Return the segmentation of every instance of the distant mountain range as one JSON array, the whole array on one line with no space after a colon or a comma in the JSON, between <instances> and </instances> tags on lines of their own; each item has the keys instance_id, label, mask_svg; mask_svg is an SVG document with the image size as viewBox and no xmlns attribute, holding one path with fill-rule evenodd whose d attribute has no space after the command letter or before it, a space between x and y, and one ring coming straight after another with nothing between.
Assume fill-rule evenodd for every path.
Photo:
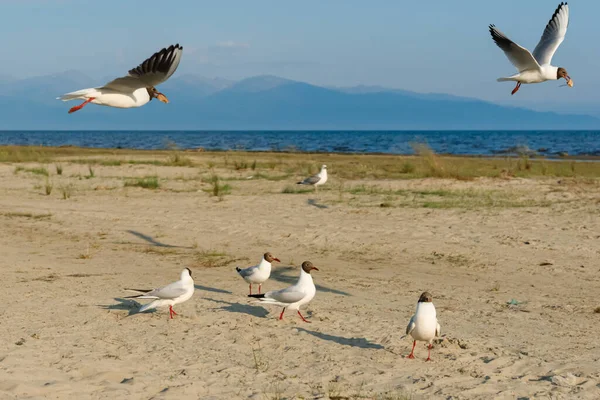
<instances>
[{"instance_id":1,"label":"distant mountain range","mask_svg":"<svg viewBox=\"0 0 600 400\"><path fill-rule=\"evenodd\" d=\"M565 115L500 105L475 99L435 93L425 94L376 86L336 87L323 87L273 76L258 76L236 81L217 78L209 79L194 75L176 76L159 87L170 99L170 105L154 101L142 108L125 110L90 105L69 116L67 110L78 102L63 103L55 97L71 91L103 84L77 71L69 71L60 74L17 80L0 75L0 130L259 130L264 129L299 130L304 129L363 130L409 130L562 129L600 129L600 119L586 115Z\"/></svg>"}]
</instances>

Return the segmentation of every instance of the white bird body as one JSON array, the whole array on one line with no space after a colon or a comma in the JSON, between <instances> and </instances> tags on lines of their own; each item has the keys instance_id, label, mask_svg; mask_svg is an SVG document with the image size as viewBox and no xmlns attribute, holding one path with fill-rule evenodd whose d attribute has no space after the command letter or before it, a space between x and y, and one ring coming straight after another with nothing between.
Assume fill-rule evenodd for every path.
<instances>
[{"instance_id":1,"label":"white bird body","mask_svg":"<svg viewBox=\"0 0 600 400\"><path fill-rule=\"evenodd\" d=\"M492 24L489 28L493 39L499 48L502 49L509 60L517 69L518 73L514 75L506 77L498 78L497 81L517 81L517 87L513 90L512 94L516 93L522 83L529 84L564 78L569 86L573 87L573 82L565 69L551 65L552 58L559 46L564 41L569 21L569 9L567 3L561 2L547 25L539 42L533 52L533 53L509 39Z\"/></svg>"},{"instance_id":2,"label":"white bird body","mask_svg":"<svg viewBox=\"0 0 600 400\"><path fill-rule=\"evenodd\" d=\"M151 100L150 96L146 88L137 89L130 93L126 93L101 87L97 88L85 89L75 92L67 94L60 98L64 101L75 99L87 100L91 98L90 103L118 108L133 108L143 106Z\"/></svg>"},{"instance_id":3,"label":"white bird body","mask_svg":"<svg viewBox=\"0 0 600 400\"><path fill-rule=\"evenodd\" d=\"M407 334L409 334L416 340L431 343L438 334L440 327L437 320L435 306L430 302L418 302L415 313L411 319L407 328Z\"/></svg>"},{"instance_id":4,"label":"white bird body","mask_svg":"<svg viewBox=\"0 0 600 400\"><path fill-rule=\"evenodd\" d=\"M284 307L280 317L281 320L286 309L297 311L303 321L307 322L299 311L300 307L310 302L316 296L316 289L310 271L319 270L307 261L303 263L299 278L296 284L281 290L267 292L261 295L249 295L258 299L261 303L281 306Z\"/></svg>"},{"instance_id":5,"label":"white bird body","mask_svg":"<svg viewBox=\"0 0 600 400\"><path fill-rule=\"evenodd\" d=\"M152 299L155 300L141 307L139 312L143 312L151 309L169 306L168 307L172 318L176 314L172 308L174 305L182 303L190 299L195 291L194 282L191 276L191 271L186 267L181 273L180 280L160 288L150 290L138 289L126 289L144 293L140 295L127 297L127 298L144 299Z\"/></svg>"},{"instance_id":6,"label":"white bird body","mask_svg":"<svg viewBox=\"0 0 600 400\"><path fill-rule=\"evenodd\" d=\"M83 104L70 108L69 113L75 112L89 103L117 108L133 108L140 107L151 101L155 97L164 103L168 103L166 96L156 90L155 86L165 81L174 73L178 66L182 55L183 48L177 44L164 49L154 54L137 67L129 71L128 75L114 80L101 87L78 90L57 98L63 101L67 101L76 99L85 100Z\"/></svg>"},{"instance_id":7,"label":"white bird body","mask_svg":"<svg viewBox=\"0 0 600 400\"><path fill-rule=\"evenodd\" d=\"M430 355L433 339L441 334L441 328L438 322L435 307L432 302L432 297L430 293L425 292L420 296L415 313L411 318L406 329L406 334L411 336L414 340L412 350L408 358L414 358L414 349L416 345L416 341L423 341L428 343L429 354L428 355L427 361L430 361Z\"/></svg>"}]
</instances>

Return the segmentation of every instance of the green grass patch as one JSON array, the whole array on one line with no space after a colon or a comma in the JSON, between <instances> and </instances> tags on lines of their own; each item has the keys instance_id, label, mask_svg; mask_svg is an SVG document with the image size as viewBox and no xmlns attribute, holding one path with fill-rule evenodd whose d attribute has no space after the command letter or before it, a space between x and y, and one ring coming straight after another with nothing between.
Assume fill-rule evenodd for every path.
<instances>
[{"instance_id":1,"label":"green grass patch","mask_svg":"<svg viewBox=\"0 0 600 400\"><path fill-rule=\"evenodd\" d=\"M139 187L147 189L157 189L159 186L159 181L157 176L147 176L147 177L131 179L126 180L124 184L125 187Z\"/></svg>"}]
</instances>

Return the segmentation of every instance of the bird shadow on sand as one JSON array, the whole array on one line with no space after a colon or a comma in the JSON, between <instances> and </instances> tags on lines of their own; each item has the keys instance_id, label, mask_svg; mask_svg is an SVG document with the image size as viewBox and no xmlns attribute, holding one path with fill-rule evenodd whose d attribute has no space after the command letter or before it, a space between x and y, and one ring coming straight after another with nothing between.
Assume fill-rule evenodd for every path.
<instances>
[{"instance_id":1,"label":"bird shadow on sand","mask_svg":"<svg viewBox=\"0 0 600 400\"><path fill-rule=\"evenodd\" d=\"M210 298L204 298L207 300L212 301L219 304L224 304L224 306L217 308L229 312L246 314L261 318L265 318L269 315L269 311L262 307L245 304L237 303L233 303L221 300L218 300Z\"/></svg>"},{"instance_id":2,"label":"bird shadow on sand","mask_svg":"<svg viewBox=\"0 0 600 400\"><path fill-rule=\"evenodd\" d=\"M222 289L205 286L195 284L194 286L196 290L201 290L209 292L227 294L233 294L232 292Z\"/></svg>"},{"instance_id":3,"label":"bird shadow on sand","mask_svg":"<svg viewBox=\"0 0 600 400\"><path fill-rule=\"evenodd\" d=\"M327 209L328 207L328 206L323 204L319 204L317 199L308 199L307 202L308 205L313 206L320 209Z\"/></svg>"},{"instance_id":4,"label":"bird shadow on sand","mask_svg":"<svg viewBox=\"0 0 600 400\"><path fill-rule=\"evenodd\" d=\"M279 267L273 268L271 273L270 278L276 281L292 285L296 283L298 279L299 271L300 271L299 267L285 266ZM318 292L325 292L347 296L351 296L351 294L346 292L334 289L329 288L315 283L316 288ZM291 272L295 275L289 275L288 272ZM319 272L316 272L315 275L318 276Z\"/></svg>"},{"instance_id":5,"label":"bird shadow on sand","mask_svg":"<svg viewBox=\"0 0 600 400\"><path fill-rule=\"evenodd\" d=\"M172 245L166 244L158 241L152 237L144 234L143 233L132 230L126 230L126 232L141 239L145 241L149 244L153 246L159 247L170 248L191 248L191 247Z\"/></svg>"},{"instance_id":6,"label":"bird shadow on sand","mask_svg":"<svg viewBox=\"0 0 600 400\"><path fill-rule=\"evenodd\" d=\"M139 310L142 305L136 301L131 299L121 298L113 298L118 303L109 305L98 305L102 308L108 310L124 310L129 312L127 316L131 316L136 314L140 314ZM144 312L145 313L153 313L157 311L156 309L152 309Z\"/></svg>"},{"instance_id":7,"label":"bird shadow on sand","mask_svg":"<svg viewBox=\"0 0 600 400\"><path fill-rule=\"evenodd\" d=\"M344 337L326 334L320 332L312 331L302 328L296 327L296 329L301 332L304 332L320 339L327 341L331 341L341 345L366 349L385 349L384 346L376 343L373 343L364 338L346 338Z\"/></svg>"}]
</instances>

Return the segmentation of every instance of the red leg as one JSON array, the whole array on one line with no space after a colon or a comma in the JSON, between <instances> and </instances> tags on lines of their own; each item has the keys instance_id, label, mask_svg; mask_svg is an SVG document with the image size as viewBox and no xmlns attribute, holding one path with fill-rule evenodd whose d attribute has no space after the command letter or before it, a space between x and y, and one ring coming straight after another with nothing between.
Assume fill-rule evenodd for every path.
<instances>
[{"instance_id":1,"label":"red leg","mask_svg":"<svg viewBox=\"0 0 600 400\"><path fill-rule=\"evenodd\" d=\"M283 319L284 311L285 313L285 309L284 307L280 315L279 319L281 320Z\"/></svg>"},{"instance_id":2,"label":"red leg","mask_svg":"<svg viewBox=\"0 0 600 400\"><path fill-rule=\"evenodd\" d=\"M90 97L83 103L77 106L72 107L68 112L69 114L79 110L85 106L87 104L95 99L94 97Z\"/></svg>"},{"instance_id":3,"label":"red leg","mask_svg":"<svg viewBox=\"0 0 600 400\"><path fill-rule=\"evenodd\" d=\"M432 361L430 357L431 347L432 349L432 345L431 342L428 346L428 359L427 357L426 361Z\"/></svg>"},{"instance_id":4,"label":"red leg","mask_svg":"<svg viewBox=\"0 0 600 400\"><path fill-rule=\"evenodd\" d=\"M412 359L416 358L414 356L414 351L416 344L416 340L413 341L413 346L411 352L407 358Z\"/></svg>"},{"instance_id":5,"label":"red leg","mask_svg":"<svg viewBox=\"0 0 600 400\"><path fill-rule=\"evenodd\" d=\"M249 294L252 295L252 284L249 284Z\"/></svg>"},{"instance_id":6,"label":"red leg","mask_svg":"<svg viewBox=\"0 0 600 400\"><path fill-rule=\"evenodd\" d=\"M259 284L258 294L261 294L261 290L262 284Z\"/></svg>"},{"instance_id":7,"label":"red leg","mask_svg":"<svg viewBox=\"0 0 600 400\"><path fill-rule=\"evenodd\" d=\"M517 85L516 86L511 93L511 95L514 95L519 89L521 85L521 82L517 82Z\"/></svg>"},{"instance_id":8,"label":"red leg","mask_svg":"<svg viewBox=\"0 0 600 400\"><path fill-rule=\"evenodd\" d=\"M311 323L311 321L306 320L302 315L298 309L298 314L300 317L304 322Z\"/></svg>"},{"instance_id":9,"label":"red leg","mask_svg":"<svg viewBox=\"0 0 600 400\"><path fill-rule=\"evenodd\" d=\"M173 319L173 315L179 315L173 310L172 306L169 306L170 316L171 319Z\"/></svg>"}]
</instances>

